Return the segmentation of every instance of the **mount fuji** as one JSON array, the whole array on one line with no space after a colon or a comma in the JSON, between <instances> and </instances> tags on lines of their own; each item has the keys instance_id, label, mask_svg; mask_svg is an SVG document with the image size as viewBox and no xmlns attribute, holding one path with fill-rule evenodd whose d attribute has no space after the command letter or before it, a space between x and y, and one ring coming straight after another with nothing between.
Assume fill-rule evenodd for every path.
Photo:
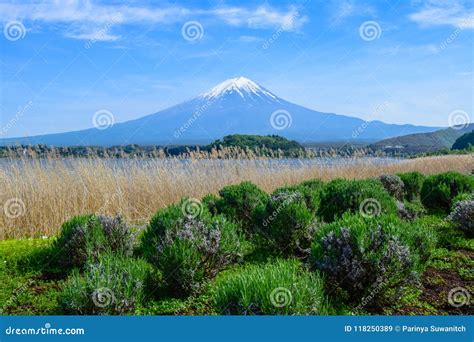
<instances>
[{"instance_id":1,"label":"mount fuji","mask_svg":"<svg viewBox=\"0 0 474 342\"><path fill-rule=\"evenodd\" d=\"M277 96L267 89L244 77L240 77L224 81L208 91L190 100L153 114L125 122L108 125L110 111L97 116L98 127L78 131L19 138L1 139L0 145L29 144L43 144L57 146L91 145L104 146L133 144L152 145L205 144L229 134L252 134L261 135L276 134L301 142L369 141L381 140L402 135L435 131L440 128L422 126L387 124L380 121L365 121L358 118L330 113L318 112L289 102Z\"/></svg>"}]
</instances>

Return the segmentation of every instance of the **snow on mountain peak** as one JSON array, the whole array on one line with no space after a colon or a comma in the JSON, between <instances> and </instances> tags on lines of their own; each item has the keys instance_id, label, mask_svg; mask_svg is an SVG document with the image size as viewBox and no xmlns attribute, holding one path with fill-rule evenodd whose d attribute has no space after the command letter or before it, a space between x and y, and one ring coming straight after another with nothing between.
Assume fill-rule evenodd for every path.
<instances>
[{"instance_id":1,"label":"snow on mountain peak","mask_svg":"<svg viewBox=\"0 0 474 342\"><path fill-rule=\"evenodd\" d=\"M239 77L226 80L214 87L208 91L200 95L200 97L208 99L215 99L231 93L236 93L243 99L250 98L254 100L260 99L261 100L266 100L279 101L277 97L269 91L264 88L260 86L256 83L249 79L244 77Z\"/></svg>"}]
</instances>

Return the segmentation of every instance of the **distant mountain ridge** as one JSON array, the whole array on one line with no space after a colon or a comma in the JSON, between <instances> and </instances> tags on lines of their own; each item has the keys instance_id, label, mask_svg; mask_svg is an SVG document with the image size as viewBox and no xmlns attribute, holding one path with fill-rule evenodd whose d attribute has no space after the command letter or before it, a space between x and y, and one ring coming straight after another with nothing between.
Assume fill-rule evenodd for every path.
<instances>
[{"instance_id":1,"label":"distant mountain ridge","mask_svg":"<svg viewBox=\"0 0 474 342\"><path fill-rule=\"evenodd\" d=\"M11 145L20 144L29 145L42 144L56 146L105 146L135 144L144 145L163 145L206 144L227 135L237 134L268 135L276 134L298 142L353 141L375 141L412 133L430 132L439 129L435 127L387 124L380 121L372 121L368 122L358 118L330 113L318 112L289 102L277 96L267 89L244 77L238 77L223 82L193 99L153 114L114 125L105 129L94 128L71 132L5 139L0 140L0 145Z\"/></svg>"},{"instance_id":2,"label":"distant mountain ridge","mask_svg":"<svg viewBox=\"0 0 474 342\"><path fill-rule=\"evenodd\" d=\"M377 149L397 149L403 152L409 152L411 153L436 151L442 149L451 149L455 141L464 134L474 130L474 122L465 126L457 126L431 132L425 133L410 134L392 138L382 140L370 146Z\"/></svg>"}]
</instances>

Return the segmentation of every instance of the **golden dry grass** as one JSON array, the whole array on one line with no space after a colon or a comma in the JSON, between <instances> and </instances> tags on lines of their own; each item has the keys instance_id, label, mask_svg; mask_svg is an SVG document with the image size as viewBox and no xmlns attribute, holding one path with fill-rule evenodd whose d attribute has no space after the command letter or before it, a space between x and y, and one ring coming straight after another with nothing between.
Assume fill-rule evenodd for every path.
<instances>
[{"instance_id":1,"label":"golden dry grass","mask_svg":"<svg viewBox=\"0 0 474 342\"><path fill-rule=\"evenodd\" d=\"M146 223L156 210L179 200L185 196L199 198L208 193L215 193L225 185L237 183L244 180L250 180L266 191L271 191L278 187L316 178L328 180L340 177L351 179L365 178L387 173L414 171L430 174L451 170L467 173L474 169L474 154L470 155L453 155L421 158L383 165L377 164L368 159L361 159L355 165L353 160L334 166L308 165L289 165L275 164L268 160L211 160L193 159L187 163L177 159L129 160L123 161L124 165L120 166L110 160L98 159L50 160L45 164L44 160L18 160L14 162L3 160L0 166L0 202L3 206L0 217L0 239L52 235L56 234L62 222L78 214L91 213L120 214L133 223Z\"/></svg>"}]
</instances>

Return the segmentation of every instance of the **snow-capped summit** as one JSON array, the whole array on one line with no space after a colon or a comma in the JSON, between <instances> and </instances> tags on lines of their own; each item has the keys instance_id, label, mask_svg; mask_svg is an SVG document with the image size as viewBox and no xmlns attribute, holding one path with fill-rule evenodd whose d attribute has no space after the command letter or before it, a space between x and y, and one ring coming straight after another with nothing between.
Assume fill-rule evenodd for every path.
<instances>
[{"instance_id":1,"label":"snow-capped summit","mask_svg":"<svg viewBox=\"0 0 474 342\"><path fill-rule=\"evenodd\" d=\"M279 98L268 90L249 79L245 77L239 77L226 80L214 87L208 91L200 95L199 97L212 100L218 99L230 94L237 94L241 99L245 100L249 99L255 101L261 100L268 101L274 101L279 102Z\"/></svg>"}]
</instances>

